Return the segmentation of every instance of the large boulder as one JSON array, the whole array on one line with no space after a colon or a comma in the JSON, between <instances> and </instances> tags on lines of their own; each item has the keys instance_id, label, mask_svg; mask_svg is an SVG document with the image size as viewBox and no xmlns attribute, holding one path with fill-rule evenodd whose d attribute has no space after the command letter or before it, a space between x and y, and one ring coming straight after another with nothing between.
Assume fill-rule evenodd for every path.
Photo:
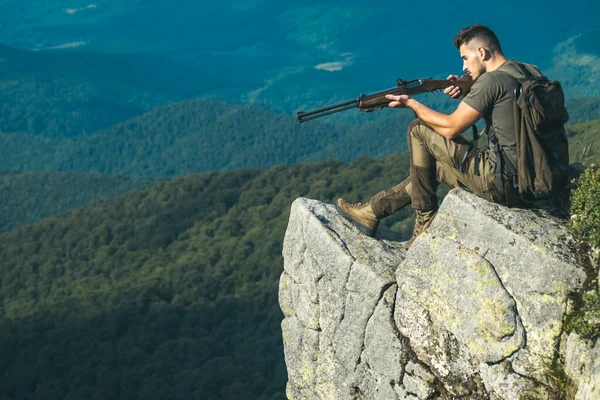
<instances>
[{"instance_id":1,"label":"large boulder","mask_svg":"<svg viewBox=\"0 0 600 400\"><path fill-rule=\"evenodd\" d=\"M561 340L562 322L567 310L568 295L582 286L586 276L575 257L574 242L561 221L535 210L509 209L486 201L456 188L447 195L432 226L406 251L393 232L381 229L375 238L366 237L339 215L333 206L303 198L294 201L284 243L284 270L280 282L280 304L285 316L282 327L288 377L287 394L289 399L415 399L462 398L518 399L526 395L545 399L553 389L547 383L547 365L556 359L561 343L569 342L574 349L576 340ZM569 369L577 368L578 362L588 367L579 379L593 389L598 381L597 366L593 360L577 361L573 355Z\"/></svg>"}]
</instances>

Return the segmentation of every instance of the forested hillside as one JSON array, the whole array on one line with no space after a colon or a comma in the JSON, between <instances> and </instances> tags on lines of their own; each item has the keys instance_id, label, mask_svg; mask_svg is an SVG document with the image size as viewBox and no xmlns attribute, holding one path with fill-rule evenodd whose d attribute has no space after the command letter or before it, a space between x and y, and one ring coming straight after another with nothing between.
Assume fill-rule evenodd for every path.
<instances>
[{"instance_id":1,"label":"forested hillside","mask_svg":"<svg viewBox=\"0 0 600 400\"><path fill-rule=\"evenodd\" d=\"M279 327L281 316L277 301L278 278L282 268L281 247L291 201L300 195L332 202L339 194L356 201L398 182L406 174L407 158L400 155L378 160L361 160L347 165L330 161L268 169L184 176L142 191L134 191L91 208L78 210L0 235L1 292L0 325L4 334L0 346L0 393L9 398L49 398L72 399L92 398L187 399L283 399L286 378Z\"/></svg>"},{"instance_id":2,"label":"forested hillside","mask_svg":"<svg viewBox=\"0 0 600 400\"><path fill-rule=\"evenodd\" d=\"M291 164L309 159L316 150L338 140L338 132L330 126L317 122L308 126L298 124L295 118L267 111L257 107L245 105L232 105L216 101L190 100L163 106L141 116L115 126L90 137L78 139L50 139L21 134L0 134L0 168L7 170L39 170L81 172L94 171L111 174L169 176L214 170L228 170L252 167L269 167L280 163Z\"/></svg>"},{"instance_id":3,"label":"forested hillside","mask_svg":"<svg viewBox=\"0 0 600 400\"><path fill-rule=\"evenodd\" d=\"M330 124L326 119L298 124L296 118L272 112L250 105L237 105L208 100L188 100L162 106L140 116L84 138L49 138L21 133L0 133L0 170L82 172L94 171L102 173L132 176L174 176L197 172L232 170L247 168L266 168L279 164L290 165L296 163L334 158L348 161L363 157L376 158L406 150L406 128L415 115L408 110L385 110L383 115L362 126L346 127L338 123ZM600 102L599 98L580 103L583 109L597 107ZM447 109L454 104L437 97L433 102ZM578 116L571 111L572 122L584 116ZM591 111L587 114L589 120L595 112Z\"/></svg>"},{"instance_id":4,"label":"forested hillside","mask_svg":"<svg viewBox=\"0 0 600 400\"><path fill-rule=\"evenodd\" d=\"M0 346L0 392L9 398L50 398L73 399L90 398L191 399L282 399L286 377L281 344L280 311L277 302L277 284L282 265L281 248L291 202L300 195L332 203L339 195L356 202L396 183L407 175L408 159L406 153L376 160L363 159L347 164L334 160L260 170L197 174L172 179L145 190L134 191L93 206L0 234L1 288L0 325L5 333ZM581 154L582 146L597 142L598 121L570 127L571 152ZM407 237L411 228L409 209L384 222Z\"/></svg>"},{"instance_id":5,"label":"forested hillside","mask_svg":"<svg viewBox=\"0 0 600 400\"><path fill-rule=\"evenodd\" d=\"M94 203L99 203L108 198L115 197L129 190L146 188L156 183L159 179L153 178L131 178L119 176L113 176L90 173L19 172L0 172L0 232L8 231L20 226L37 222L47 217L59 214L80 207L84 207Z\"/></svg>"},{"instance_id":6,"label":"forested hillside","mask_svg":"<svg viewBox=\"0 0 600 400\"><path fill-rule=\"evenodd\" d=\"M65 148L55 147L51 151L45 147L54 143L52 139L29 135L28 145L25 153L19 151L24 135L12 134L0 135L4 140L4 146L0 150L5 167L15 170L72 169L90 169L128 172L134 175L180 175L207 167L194 151L193 136L194 124L174 113L161 117L158 111L148 115L148 119L156 118L156 130L144 134L145 140L131 141L127 146L100 140L96 142L99 147L108 146L108 151L80 150L80 160L85 160L85 155L97 157L94 165L67 163ZM128 190L146 187L157 181L154 177L143 178L116 176L94 173L9 172L0 174L0 231L4 231L79 207L117 195ZM252 147L246 136L240 134L238 142L225 143L219 135L208 135L208 140L221 141L220 145L233 157L236 152L245 153L250 163L268 164L269 160L273 163L292 163L283 153L269 159L268 154L275 154L279 139L283 142L289 138L303 137L306 145L305 153L309 153L308 149L310 142L297 124L291 124L291 131L277 137L277 129L270 130L274 135L270 144L272 153L263 153L260 149L268 145L266 139ZM581 161L585 147L586 162L600 161L600 119L568 126L571 162ZM360 131L372 133L363 140L371 141L363 148L375 154L377 147L388 149L401 145L404 140L401 132L385 137L385 129L368 131L364 127ZM339 147L331 146L307 158L328 158L353 159L349 153L357 147L358 134L337 142ZM167 131L172 121L185 122L192 127L166 139L160 137L159 131ZM214 112L212 121L204 126L227 126L228 117L242 114L238 109L232 109L229 113L221 114ZM129 125L123 125L113 133L115 138L127 138L135 128L139 134L139 127L134 121ZM169 149L168 142L175 143L179 136L186 137L184 144L174 145ZM208 153L199 146L205 157L213 160L217 155ZM324 125L314 124L318 128L323 129L321 139L328 133ZM154 162L143 162L143 156L146 152ZM74 139L68 139L65 146L75 146ZM393 114L381 121L397 118ZM191 102L188 106L192 108L199 104ZM291 144L286 151L294 152ZM262 154L266 154L265 160L260 160ZM179 151L183 157L175 156ZM153 139L152 134L159 136Z\"/></svg>"},{"instance_id":7,"label":"forested hillside","mask_svg":"<svg viewBox=\"0 0 600 400\"><path fill-rule=\"evenodd\" d=\"M569 113L569 124L575 124L600 118L600 97L583 97L585 98L570 99L566 100L566 107Z\"/></svg>"}]
</instances>

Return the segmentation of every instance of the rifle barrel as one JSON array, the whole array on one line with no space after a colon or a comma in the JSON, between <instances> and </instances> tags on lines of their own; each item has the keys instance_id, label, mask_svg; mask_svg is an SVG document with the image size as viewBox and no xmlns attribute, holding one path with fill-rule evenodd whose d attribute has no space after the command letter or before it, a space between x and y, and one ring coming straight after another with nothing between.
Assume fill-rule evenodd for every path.
<instances>
[{"instance_id":1,"label":"rifle barrel","mask_svg":"<svg viewBox=\"0 0 600 400\"><path fill-rule=\"evenodd\" d=\"M310 120L318 118L357 107L360 103L361 97L359 98L316 109L307 112L299 111L297 113L298 122L301 123Z\"/></svg>"},{"instance_id":2,"label":"rifle barrel","mask_svg":"<svg viewBox=\"0 0 600 400\"><path fill-rule=\"evenodd\" d=\"M304 115L310 113L299 114L302 112L299 112L297 117L298 119L299 124L300 123L308 121L329 115L340 112L355 108L356 108L356 104L353 102L354 103L345 107L335 109L319 113L311 112L309 116L307 117Z\"/></svg>"}]
</instances>

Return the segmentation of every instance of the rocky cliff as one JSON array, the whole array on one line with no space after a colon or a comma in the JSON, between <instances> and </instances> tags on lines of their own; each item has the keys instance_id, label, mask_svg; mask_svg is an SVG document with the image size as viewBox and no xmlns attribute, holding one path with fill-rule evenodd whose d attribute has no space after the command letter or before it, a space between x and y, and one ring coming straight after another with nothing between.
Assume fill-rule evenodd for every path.
<instances>
[{"instance_id":1,"label":"rocky cliff","mask_svg":"<svg viewBox=\"0 0 600 400\"><path fill-rule=\"evenodd\" d=\"M582 287L587 275L575 257L575 242L560 221L534 210L510 209L488 202L457 188L446 197L432 226L406 251L392 232L381 229L376 238L364 236L338 214L333 206L302 198L294 201L284 243L284 271L280 279L279 302L285 317L282 328L288 377L287 395L290 399L545 399L568 389L576 399L600 399L600 348L574 334L565 334L562 324L570 306L569 295ZM553 373L557 369L567 375Z\"/></svg>"}]
</instances>

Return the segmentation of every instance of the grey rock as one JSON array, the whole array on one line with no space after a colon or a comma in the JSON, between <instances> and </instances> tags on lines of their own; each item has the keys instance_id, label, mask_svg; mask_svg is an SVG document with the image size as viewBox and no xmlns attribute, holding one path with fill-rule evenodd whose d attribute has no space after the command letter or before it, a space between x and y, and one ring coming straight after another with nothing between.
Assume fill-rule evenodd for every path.
<instances>
[{"instance_id":1,"label":"grey rock","mask_svg":"<svg viewBox=\"0 0 600 400\"><path fill-rule=\"evenodd\" d=\"M311 389L316 387L317 379L317 364L319 349L319 332L309 329L304 328L298 318L293 316L285 318L282 324L282 332L286 365L287 365L289 381L286 390L288 399L304 398L305 399L321 399L320 395ZM298 390L299 387L303 388L301 395Z\"/></svg>"},{"instance_id":2,"label":"grey rock","mask_svg":"<svg viewBox=\"0 0 600 400\"><path fill-rule=\"evenodd\" d=\"M415 396L421 400L427 400L432 398L436 395L436 391L433 385L436 377L427 369L422 365L412 362L408 362L405 368L405 374L403 378L402 383L407 393Z\"/></svg>"},{"instance_id":3,"label":"grey rock","mask_svg":"<svg viewBox=\"0 0 600 400\"><path fill-rule=\"evenodd\" d=\"M288 399L316 398L329 399L376 398L376 394L388 387L393 394L393 389L389 381L382 386L372 383L384 380L375 370L373 379L367 379L361 357L364 349L368 347L364 357L373 359L374 365L381 370L395 361L375 360L378 350L372 346L380 340L397 347L391 322L379 329L390 332L377 332L371 328L367 339L367 326L372 319L379 321L392 320L393 301L388 297L394 293L388 289L395 284L394 272L403 259L406 252L400 243L384 239L395 235L385 232L377 239L364 236L338 214L333 206L307 199L297 199L292 205L290 219L284 242L284 270L280 282L280 303L286 317L282 324L284 335L302 343L314 343L318 331L318 340L313 361L309 356L295 357L287 348L285 353L289 376Z\"/></svg>"},{"instance_id":4,"label":"grey rock","mask_svg":"<svg viewBox=\"0 0 600 400\"><path fill-rule=\"evenodd\" d=\"M520 394L528 394L526 398L541 399L549 399L553 398L548 387L533 379L520 375L513 370L510 358L498 364L492 364L482 363L479 367L481 378L491 398L521 400ZM543 365L538 367L543 370Z\"/></svg>"},{"instance_id":5,"label":"grey rock","mask_svg":"<svg viewBox=\"0 0 600 400\"><path fill-rule=\"evenodd\" d=\"M402 335L406 337L409 341L411 349L419 360L428 365L432 373L443 382L447 392L456 397L473 395L485 399L483 384L478 374L479 362L471 353L469 349L463 345L438 321L431 316L430 312L399 289L396 298L396 306L394 319Z\"/></svg>"},{"instance_id":6,"label":"grey rock","mask_svg":"<svg viewBox=\"0 0 600 400\"><path fill-rule=\"evenodd\" d=\"M500 205L490 203L462 190L454 190L445 199L428 234L451 239L476 252L491 265L508 293L515 299L521 320L527 335L527 350L519 352L512 362L512 367L520 374L543 380L541 365L553 356L561 331L562 319L565 314L568 294L581 287L585 279L585 272L577 263L574 240L562 222L539 211L520 209L509 209Z\"/></svg>"},{"instance_id":7,"label":"grey rock","mask_svg":"<svg viewBox=\"0 0 600 400\"><path fill-rule=\"evenodd\" d=\"M510 209L490 203L457 188L447 195L430 229L416 240L407 253L394 233L381 228L376 238L366 237L339 215L333 206L300 197L293 204L284 242L284 271L280 278L279 301L285 317L282 326L288 378L287 395L288 399L439 399L443 398L518 399L524 395L548 398L552 389L545 384L544 365L556 355L555 349L566 346L567 371L578 383L578 398L595 398L600 372L596 348L570 337L561 341L562 324L568 303L568 295L581 287L586 275L574 256L574 242L562 222L542 212L522 209Z\"/></svg>"},{"instance_id":8,"label":"grey rock","mask_svg":"<svg viewBox=\"0 0 600 400\"><path fill-rule=\"evenodd\" d=\"M568 374L575 384L576 391L574 399L579 400L589 400L600 399L600 342L594 343L581 337L574 332L568 335L565 351L565 372Z\"/></svg>"},{"instance_id":9,"label":"grey rock","mask_svg":"<svg viewBox=\"0 0 600 400\"><path fill-rule=\"evenodd\" d=\"M409 256L396 272L400 290L429 311L430 316L443 325L459 342L464 343L474 356L481 361L489 363L497 363L512 355L525 345L525 333L518 314L515 301L503 286L491 265L475 252L454 241L429 234L424 234L412 246Z\"/></svg>"},{"instance_id":10,"label":"grey rock","mask_svg":"<svg viewBox=\"0 0 600 400\"><path fill-rule=\"evenodd\" d=\"M393 320L393 312L395 301L396 289L396 285L392 285L387 289L376 308L372 317L368 322L366 327L364 349L360 360L367 365L378 375L388 382L397 382L401 381L404 368L402 367L408 362L408 356L405 345L401 342L401 338Z\"/></svg>"}]
</instances>

